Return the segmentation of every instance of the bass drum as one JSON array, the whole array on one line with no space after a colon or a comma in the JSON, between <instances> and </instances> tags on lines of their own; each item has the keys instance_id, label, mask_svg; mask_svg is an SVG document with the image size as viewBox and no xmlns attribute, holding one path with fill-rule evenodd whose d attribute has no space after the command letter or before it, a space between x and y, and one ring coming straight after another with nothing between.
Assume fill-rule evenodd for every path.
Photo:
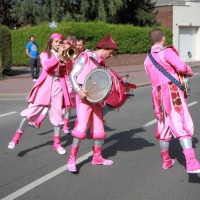
<instances>
[{"instance_id":1,"label":"bass drum","mask_svg":"<svg viewBox=\"0 0 200 200\"><path fill-rule=\"evenodd\" d=\"M109 72L102 68L93 70L87 75L83 85L83 89L89 92L86 98L89 102L94 103L99 103L103 101L109 94L112 86L112 79L109 73Z\"/></svg>"},{"instance_id":2,"label":"bass drum","mask_svg":"<svg viewBox=\"0 0 200 200\"><path fill-rule=\"evenodd\" d=\"M110 107L118 108L122 106L126 101L130 92L129 84L121 78L119 74L109 68L105 68L106 72L107 70L110 75L112 80L112 86L108 96L105 98L104 103L105 104L112 106Z\"/></svg>"}]
</instances>

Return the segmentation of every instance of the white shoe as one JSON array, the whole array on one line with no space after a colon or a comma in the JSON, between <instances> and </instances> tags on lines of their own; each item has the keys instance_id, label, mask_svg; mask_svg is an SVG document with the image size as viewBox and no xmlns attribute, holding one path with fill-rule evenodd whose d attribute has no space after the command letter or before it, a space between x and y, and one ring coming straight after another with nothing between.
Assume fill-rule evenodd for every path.
<instances>
[{"instance_id":1,"label":"white shoe","mask_svg":"<svg viewBox=\"0 0 200 200\"><path fill-rule=\"evenodd\" d=\"M59 154L64 155L62 154L66 154L66 150L62 147L58 147L56 150Z\"/></svg>"},{"instance_id":2,"label":"white shoe","mask_svg":"<svg viewBox=\"0 0 200 200\"><path fill-rule=\"evenodd\" d=\"M200 173L200 169L193 171L185 171L188 173Z\"/></svg>"},{"instance_id":3,"label":"white shoe","mask_svg":"<svg viewBox=\"0 0 200 200\"><path fill-rule=\"evenodd\" d=\"M70 133L68 129L63 129L63 131L65 134L69 134Z\"/></svg>"},{"instance_id":4,"label":"white shoe","mask_svg":"<svg viewBox=\"0 0 200 200\"><path fill-rule=\"evenodd\" d=\"M11 141L8 145L9 150L10 149L14 149L15 148L17 144L16 143Z\"/></svg>"},{"instance_id":5,"label":"white shoe","mask_svg":"<svg viewBox=\"0 0 200 200\"><path fill-rule=\"evenodd\" d=\"M77 170L76 165L74 164L68 164L67 167L68 170L72 172L76 172Z\"/></svg>"},{"instance_id":6,"label":"white shoe","mask_svg":"<svg viewBox=\"0 0 200 200\"><path fill-rule=\"evenodd\" d=\"M33 82L36 82L37 80L38 79L33 79Z\"/></svg>"},{"instance_id":7,"label":"white shoe","mask_svg":"<svg viewBox=\"0 0 200 200\"><path fill-rule=\"evenodd\" d=\"M33 127L37 128L37 129L41 128L34 122L31 122L31 120L28 124Z\"/></svg>"}]
</instances>

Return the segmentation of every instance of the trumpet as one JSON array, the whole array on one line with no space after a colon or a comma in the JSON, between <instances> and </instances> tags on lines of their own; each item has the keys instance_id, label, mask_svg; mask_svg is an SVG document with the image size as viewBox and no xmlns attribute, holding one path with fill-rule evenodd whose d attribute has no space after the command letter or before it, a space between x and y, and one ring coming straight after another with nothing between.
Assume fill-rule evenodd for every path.
<instances>
[{"instance_id":1,"label":"trumpet","mask_svg":"<svg viewBox=\"0 0 200 200\"><path fill-rule=\"evenodd\" d=\"M75 47L74 46L70 46L70 47L66 49L62 52L62 56L59 57L59 58L61 61L66 63L67 62L70 60L73 60L77 58L79 54L79 50Z\"/></svg>"}]
</instances>

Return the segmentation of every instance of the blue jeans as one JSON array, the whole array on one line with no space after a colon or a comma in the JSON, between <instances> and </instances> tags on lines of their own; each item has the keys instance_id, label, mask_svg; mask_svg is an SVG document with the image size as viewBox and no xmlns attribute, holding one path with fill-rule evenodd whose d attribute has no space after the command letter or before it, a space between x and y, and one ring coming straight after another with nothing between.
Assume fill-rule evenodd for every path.
<instances>
[{"instance_id":1,"label":"blue jeans","mask_svg":"<svg viewBox=\"0 0 200 200\"><path fill-rule=\"evenodd\" d=\"M30 62L31 72L32 79L38 79L40 71L40 62L39 58L30 58ZM34 72L35 67L36 69Z\"/></svg>"}]
</instances>

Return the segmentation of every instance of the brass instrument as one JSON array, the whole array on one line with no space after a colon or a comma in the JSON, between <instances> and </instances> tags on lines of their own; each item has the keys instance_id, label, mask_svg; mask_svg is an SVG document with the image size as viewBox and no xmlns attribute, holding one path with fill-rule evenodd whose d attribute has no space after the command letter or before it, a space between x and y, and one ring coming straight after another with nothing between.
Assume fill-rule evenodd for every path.
<instances>
[{"instance_id":1,"label":"brass instrument","mask_svg":"<svg viewBox=\"0 0 200 200\"><path fill-rule=\"evenodd\" d=\"M70 60L73 60L77 58L79 54L79 52L77 48L73 46L70 46L70 47L66 49L62 52L62 56L59 57L59 58L61 61L66 63L67 62Z\"/></svg>"}]
</instances>

